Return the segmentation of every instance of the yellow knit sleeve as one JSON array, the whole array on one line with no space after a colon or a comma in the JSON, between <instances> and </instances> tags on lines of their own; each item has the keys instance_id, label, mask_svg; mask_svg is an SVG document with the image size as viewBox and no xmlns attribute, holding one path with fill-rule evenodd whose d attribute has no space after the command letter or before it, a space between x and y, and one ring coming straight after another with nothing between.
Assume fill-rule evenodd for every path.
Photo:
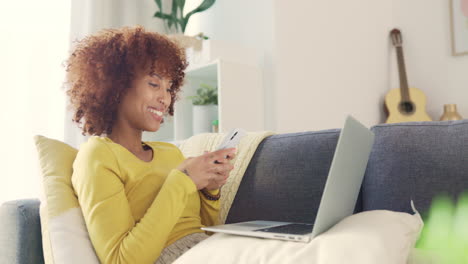
<instances>
[{"instance_id":1,"label":"yellow knit sleeve","mask_svg":"<svg viewBox=\"0 0 468 264\"><path fill-rule=\"evenodd\" d=\"M211 226L220 224L218 219L220 208L220 200L213 201L208 199L199 191L200 198L201 204L200 214L201 220L202 225L207 226ZM217 195L220 191L218 188L217 190L213 190L209 191L212 195Z\"/></svg>"},{"instance_id":2,"label":"yellow knit sleeve","mask_svg":"<svg viewBox=\"0 0 468 264\"><path fill-rule=\"evenodd\" d=\"M207 226L209 226L218 225L219 223L218 217L220 209L220 200L214 201L208 199L199 191L198 191L200 198L200 213L201 221L202 225ZM218 194L220 190L218 188L217 190L213 190L209 191L210 193L214 195ZM185 158L182 152L177 148L178 151L182 162Z\"/></svg>"},{"instance_id":3,"label":"yellow knit sleeve","mask_svg":"<svg viewBox=\"0 0 468 264\"><path fill-rule=\"evenodd\" d=\"M159 256L163 249L171 231L180 217L187 203L188 196L192 193L197 191L194 182L180 171L173 169L167 177L158 194L144 215L138 223L134 220L124 189L124 182L115 156L110 148L106 144L90 140L81 147L73 166L72 182L78 198L93 246L101 263L153 263Z\"/></svg>"}]
</instances>

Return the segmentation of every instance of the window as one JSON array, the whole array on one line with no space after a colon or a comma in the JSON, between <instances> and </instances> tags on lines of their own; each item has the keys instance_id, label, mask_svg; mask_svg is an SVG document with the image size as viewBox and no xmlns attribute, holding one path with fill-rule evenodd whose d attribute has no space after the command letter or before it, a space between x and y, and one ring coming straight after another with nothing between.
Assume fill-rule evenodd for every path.
<instances>
[{"instance_id":1,"label":"window","mask_svg":"<svg viewBox=\"0 0 468 264\"><path fill-rule=\"evenodd\" d=\"M39 134L63 141L64 133L65 107L65 94L62 86L65 75L63 64L68 55L70 23L70 1L64 0L36 1L32 0L24 1L5 1L0 4L0 32L1 40L0 48L0 154L0 204L8 200L25 198L38 197L42 191L40 172L33 136Z\"/></svg>"}]
</instances>

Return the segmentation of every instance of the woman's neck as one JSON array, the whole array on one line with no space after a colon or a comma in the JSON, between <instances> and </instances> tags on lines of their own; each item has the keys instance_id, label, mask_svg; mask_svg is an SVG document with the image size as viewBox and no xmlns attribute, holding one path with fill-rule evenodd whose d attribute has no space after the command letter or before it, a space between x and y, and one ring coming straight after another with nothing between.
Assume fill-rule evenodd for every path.
<instances>
[{"instance_id":1,"label":"woman's neck","mask_svg":"<svg viewBox=\"0 0 468 264\"><path fill-rule=\"evenodd\" d=\"M140 154L144 152L141 142L142 142L142 131L127 127L122 127L114 126L111 134L107 135L112 141L121 145L126 148L131 152L135 154Z\"/></svg>"}]
</instances>

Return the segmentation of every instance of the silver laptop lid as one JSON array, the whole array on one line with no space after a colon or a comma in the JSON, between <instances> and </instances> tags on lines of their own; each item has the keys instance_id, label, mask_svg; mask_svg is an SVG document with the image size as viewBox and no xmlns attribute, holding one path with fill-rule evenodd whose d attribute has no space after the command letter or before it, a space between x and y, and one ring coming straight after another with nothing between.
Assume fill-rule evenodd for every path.
<instances>
[{"instance_id":1,"label":"silver laptop lid","mask_svg":"<svg viewBox=\"0 0 468 264\"><path fill-rule=\"evenodd\" d=\"M346 217L353 214L354 209L367 165L374 139L374 134L367 128L349 115L346 119L344 127L340 134L337 145L331 165L312 232L312 238L324 232Z\"/></svg>"}]
</instances>

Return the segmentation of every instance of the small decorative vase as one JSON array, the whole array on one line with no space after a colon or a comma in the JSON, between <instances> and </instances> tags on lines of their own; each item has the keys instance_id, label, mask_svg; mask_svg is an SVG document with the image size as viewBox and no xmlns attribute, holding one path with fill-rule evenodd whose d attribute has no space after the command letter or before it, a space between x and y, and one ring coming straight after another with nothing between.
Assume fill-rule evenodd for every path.
<instances>
[{"instance_id":1,"label":"small decorative vase","mask_svg":"<svg viewBox=\"0 0 468 264\"><path fill-rule=\"evenodd\" d=\"M462 119L461 115L457 112L457 108L456 104L445 104L444 107L444 112L440 118L441 121L454 120L460 120Z\"/></svg>"},{"instance_id":2,"label":"small decorative vase","mask_svg":"<svg viewBox=\"0 0 468 264\"><path fill-rule=\"evenodd\" d=\"M213 104L211 105L194 105L193 108L193 135L195 135L201 133L211 133L212 131L212 123L213 121L218 119L218 106Z\"/></svg>"}]
</instances>

